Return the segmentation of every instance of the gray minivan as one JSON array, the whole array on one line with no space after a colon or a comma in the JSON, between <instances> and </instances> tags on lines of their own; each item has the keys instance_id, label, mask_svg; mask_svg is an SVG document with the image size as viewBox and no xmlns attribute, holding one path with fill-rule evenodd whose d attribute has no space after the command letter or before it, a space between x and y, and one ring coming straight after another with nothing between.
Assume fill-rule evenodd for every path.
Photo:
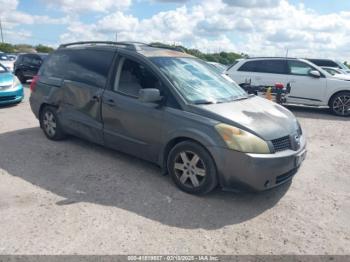
<instances>
[{"instance_id":1,"label":"gray minivan","mask_svg":"<svg viewBox=\"0 0 350 262\"><path fill-rule=\"evenodd\" d=\"M45 60L37 76L32 80L30 102L32 110L40 122L41 127L48 138L54 140L61 140L67 135L74 135L88 140L158 164L165 173L169 173L177 186L188 193L199 194L207 193L219 185L225 189L251 189L259 191L272 188L292 179L305 158L306 152L306 142L299 124L293 114L284 107L259 97L249 95L230 79L219 73L204 61L179 51L133 42L79 42L62 45Z\"/></svg>"}]
</instances>

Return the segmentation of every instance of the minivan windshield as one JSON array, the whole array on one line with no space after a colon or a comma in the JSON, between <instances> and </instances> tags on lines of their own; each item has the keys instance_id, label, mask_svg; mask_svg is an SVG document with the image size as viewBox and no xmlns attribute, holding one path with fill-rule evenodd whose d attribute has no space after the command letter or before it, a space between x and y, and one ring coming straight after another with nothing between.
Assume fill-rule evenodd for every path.
<instances>
[{"instance_id":1,"label":"minivan windshield","mask_svg":"<svg viewBox=\"0 0 350 262\"><path fill-rule=\"evenodd\" d=\"M171 57L153 57L151 59L169 79L183 96L191 103L198 104L206 104L227 102L248 97L247 93L234 82L226 76L222 75L205 62L199 59L195 58Z\"/></svg>"}]
</instances>

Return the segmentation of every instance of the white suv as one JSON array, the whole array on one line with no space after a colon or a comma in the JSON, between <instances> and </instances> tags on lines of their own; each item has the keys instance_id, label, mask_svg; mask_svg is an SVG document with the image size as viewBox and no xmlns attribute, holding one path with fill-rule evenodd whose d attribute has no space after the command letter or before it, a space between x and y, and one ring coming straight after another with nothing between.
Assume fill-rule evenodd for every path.
<instances>
[{"instance_id":1,"label":"white suv","mask_svg":"<svg viewBox=\"0 0 350 262\"><path fill-rule=\"evenodd\" d=\"M265 86L274 86L276 82L285 84L290 83L292 88L290 93L287 97L287 103L316 106L329 106L333 113L340 116L350 116L350 81L348 81L334 77L323 69L308 61L303 59L287 58L252 58L242 60L227 69L224 73L229 76L239 84L250 82L252 85Z\"/></svg>"}]
</instances>

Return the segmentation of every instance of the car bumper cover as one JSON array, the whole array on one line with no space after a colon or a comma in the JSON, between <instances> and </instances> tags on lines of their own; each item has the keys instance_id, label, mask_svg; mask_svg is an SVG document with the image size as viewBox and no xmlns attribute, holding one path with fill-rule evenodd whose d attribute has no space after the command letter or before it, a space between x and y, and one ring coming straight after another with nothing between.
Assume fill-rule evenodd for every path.
<instances>
[{"instance_id":1,"label":"car bumper cover","mask_svg":"<svg viewBox=\"0 0 350 262\"><path fill-rule=\"evenodd\" d=\"M0 105L6 104L17 103L23 100L24 96L24 94L23 87L20 85L21 86L15 89L12 89L4 91L1 91L0 89Z\"/></svg>"},{"instance_id":2,"label":"car bumper cover","mask_svg":"<svg viewBox=\"0 0 350 262\"><path fill-rule=\"evenodd\" d=\"M302 139L300 147L298 151L288 150L272 154L251 154L239 152L225 148L213 147L209 149L217 165L219 176L219 180L222 187L227 190L236 189L252 189L256 191L263 191L280 185L292 179L298 170L305 158L307 153L305 140Z\"/></svg>"}]
</instances>

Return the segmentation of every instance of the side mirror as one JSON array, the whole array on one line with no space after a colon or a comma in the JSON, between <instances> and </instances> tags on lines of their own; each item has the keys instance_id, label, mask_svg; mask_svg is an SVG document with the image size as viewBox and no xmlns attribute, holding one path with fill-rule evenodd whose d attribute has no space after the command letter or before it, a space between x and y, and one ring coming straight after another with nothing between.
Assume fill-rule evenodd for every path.
<instances>
[{"instance_id":1,"label":"side mirror","mask_svg":"<svg viewBox=\"0 0 350 262\"><path fill-rule=\"evenodd\" d=\"M141 89L139 92L139 100L145 103L153 103L161 101L163 97L160 95L160 91L158 89L152 88L149 88L145 89Z\"/></svg>"},{"instance_id":2,"label":"side mirror","mask_svg":"<svg viewBox=\"0 0 350 262\"><path fill-rule=\"evenodd\" d=\"M309 70L309 75L316 78L320 78L321 76L320 72L316 70L311 70L310 72Z\"/></svg>"}]
</instances>

